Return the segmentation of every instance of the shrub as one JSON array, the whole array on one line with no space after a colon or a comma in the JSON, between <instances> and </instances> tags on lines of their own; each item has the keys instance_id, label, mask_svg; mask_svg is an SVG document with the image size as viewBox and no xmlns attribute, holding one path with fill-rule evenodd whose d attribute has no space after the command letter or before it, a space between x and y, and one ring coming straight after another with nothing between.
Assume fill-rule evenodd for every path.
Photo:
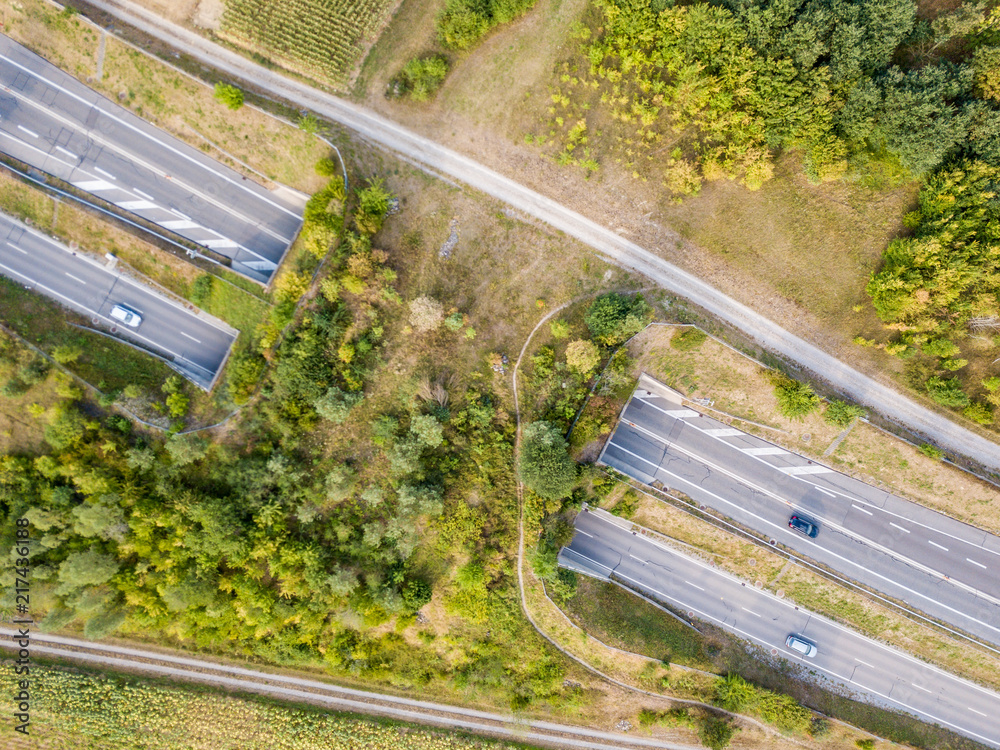
<instances>
[{"instance_id":1,"label":"shrub","mask_svg":"<svg viewBox=\"0 0 1000 750\"><path fill-rule=\"evenodd\" d=\"M409 321L417 332L423 333L435 330L440 326L444 318L443 306L436 300L428 296L420 296L411 301Z\"/></svg>"},{"instance_id":2,"label":"shrub","mask_svg":"<svg viewBox=\"0 0 1000 750\"><path fill-rule=\"evenodd\" d=\"M702 721L699 733L699 740L711 750L724 750L729 744L736 731L735 727L727 720L714 716L707 716Z\"/></svg>"},{"instance_id":3,"label":"shrub","mask_svg":"<svg viewBox=\"0 0 1000 750\"><path fill-rule=\"evenodd\" d=\"M206 273L198 277L192 284L189 293L189 299L197 306L202 307L210 299L213 285L213 275Z\"/></svg>"},{"instance_id":4,"label":"shrub","mask_svg":"<svg viewBox=\"0 0 1000 750\"><path fill-rule=\"evenodd\" d=\"M799 420L819 408L820 400L809 384L799 382L781 374L776 374L772 379L775 395L778 401L778 410L785 417Z\"/></svg>"},{"instance_id":5,"label":"shrub","mask_svg":"<svg viewBox=\"0 0 1000 750\"><path fill-rule=\"evenodd\" d=\"M331 386L326 393L316 400L313 405L317 413L322 417L336 424L342 424L347 418L351 409L363 401L363 395L359 393L347 393L335 386Z\"/></svg>"},{"instance_id":6,"label":"shrub","mask_svg":"<svg viewBox=\"0 0 1000 750\"><path fill-rule=\"evenodd\" d=\"M566 362L568 367L586 378L599 366L601 358L599 350L593 342L585 340L577 340L568 345L566 353Z\"/></svg>"},{"instance_id":7,"label":"shrub","mask_svg":"<svg viewBox=\"0 0 1000 750\"><path fill-rule=\"evenodd\" d=\"M576 482L576 466L567 452L568 445L556 426L548 422L538 421L532 423L525 428L518 466L521 481L534 493L545 499L560 499L570 495Z\"/></svg>"},{"instance_id":8,"label":"shrub","mask_svg":"<svg viewBox=\"0 0 1000 750\"><path fill-rule=\"evenodd\" d=\"M337 162L333 158L325 157L317 161L317 162L314 166L315 173L319 176L330 178L338 174L339 171Z\"/></svg>"},{"instance_id":9,"label":"shrub","mask_svg":"<svg viewBox=\"0 0 1000 750\"><path fill-rule=\"evenodd\" d=\"M928 457L937 460L942 459L944 454L940 449L930 444L924 443L918 448L919 452Z\"/></svg>"},{"instance_id":10,"label":"shrub","mask_svg":"<svg viewBox=\"0 0 1000 750\"><path fill-rule=\"evenodd\" d=\"M369 186L357 192L358 200L358 205L354 218L354 222L357 229L364 234L373 235L379 231L389 210L389 206L392 196L385 188L381 179L376 179Z\"/></svg>"},{"instance_id":11,"label":"shrub","mask_svg":"<svg viewBox=\"0 0 1000 750\"><path fill-rule=\"evenodd\" d=\"M82 355L83 351L80 347L72 345L62 345L55 348L52 352L52 356L59 364L68 364L76 361Z\"/></svg>"},{"instance_id":12,"label":"shrub","mask_svg":"<svg viewBox=\"0 0 1000 750\"><path fill-rule=\"evenodd\" d=\"M448 62L443 56L435 55L430 57L414 58L407 62L397 77L396 82L400 93L407 95L415 101L422 102L430 98L442 84L449 70Z\"/></svg>"},{"instance_id":13,"label":"shrub","mask_svg":"<svg viewBox=\"0 0 1000 750\"><path fill-rule=\"evenodd\" d=\"M444 324L447 329L452 332L457 332L461 330L464 325L464 321L465 319L463 314L459 312L455 312L444 319Z\"/></svg>"},{"instance_id":14,"label":"shrub","mask_svg":"<svg viewBox=\"0 0 1000 750\"><path fill-rule=\"evenodd\" d=\"M707 338L707 334L699 329L695 328L689 328L684 331L673 336L670 341L670 346L675 349L681 351L689 351L698 348Z\"/></svg>"},{"instance_id":15,"label":"shrub","mask_svg":"<svg viewBox=\"0 0 1000 750\"><path fill-rule=\"evenodd\" d=\"M552 321L550 324L550 330L553 337L558 340L569 338L570 330L570 324L564 320L558 319Z\"/></svg>"},{"instance_id":16,"label":"shrub","mask_svg":"<svg viewBox=\"0 0 1000 750\"><path fill-rule=\"evenodd\" d=\"M866 412L862 407L837 400L831 400L827 406L823 416L825 421L835 426L846 427L852 423L855 419L864 417Z\"/></svg>"},{"instance_id":17,"label":"shrub","mask_svg":"<svg viewBox=\"0 0 1000 750\"><path fill-rule=\"evenodd\" d=\"M964 408L970 405L970 398L962 389L957 378L943 379L937 376L932 376L926 382L925 387L930 398L940 405L956 408Z\"/></svg>"},{"instance_id":18,"label":"shrub","mask_svg":"<svg viewBox=\"0 0 1000 750\"><path fill-rule=\"evenodd\" d=\"M640 295L631 298L612 292L600 296L593 301L585 317L585 321L594 339L603 345L613 346L626 340L643 329L652 315L652 310Z\"/></svg>"},{"instance_id":19,"label":"shrub","mask_svg":"<svg viewBox=\"0 0 1000 750\"><path fill-rule=\"evenodd\" d=\"M226 106L231 110L238 110L244 105L244 92L237 87L221 82L216 82L214 90L214 95L215 99Z\"/></svg>"},{"instance_id":20,"label":"shrub","mask_svg":"<svg viewBox=\"0 0 1000 750\"><path fill-rule=\"evenodd\" d=\"M994 419L994 412L991 406L978 401L974 401L967 407L963 411L964 416L982 425L988 425L992 423Z\"/></svg>"}]
</instances>

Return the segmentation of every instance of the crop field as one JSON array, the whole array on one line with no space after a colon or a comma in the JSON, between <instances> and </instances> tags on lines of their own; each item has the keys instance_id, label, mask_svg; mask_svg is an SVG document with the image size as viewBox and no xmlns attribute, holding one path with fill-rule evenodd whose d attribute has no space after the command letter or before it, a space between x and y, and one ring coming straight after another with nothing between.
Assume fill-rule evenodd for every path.
<instances>
[{"instance_id":1,"label":"crop field","mask_svg":"<svg viewBox=\"0 0 1000 750\"><path fill-rule=\"evenodd\" d=\"M10 730L5 747L15 750L44 747L48 750L67 750L85 747L95 750L172 750L179 747L189 750L372 750L524 750L527 746L456 735L421 727L385 723L356 716L290 706L191 689L154 685L131 679L100 676L61 669L32 666L30 737L21 740ZM4 713L9 716L14 710L10 697L16 692L13 671L5 668L0 676Z\"/></svg>"},{"instance_id":2,"label":"crop field","mask_svg":"<svg viewBox=\"0 0 1000 750\"><path fill-rule=\"evenodd\" d=\"M374 40L394 4L393 0L227 0L220 31L222 36L237 44L262 55L290 70L331 85L340 86L348 81L357 63Z\"/></svg>"}]
</instances>

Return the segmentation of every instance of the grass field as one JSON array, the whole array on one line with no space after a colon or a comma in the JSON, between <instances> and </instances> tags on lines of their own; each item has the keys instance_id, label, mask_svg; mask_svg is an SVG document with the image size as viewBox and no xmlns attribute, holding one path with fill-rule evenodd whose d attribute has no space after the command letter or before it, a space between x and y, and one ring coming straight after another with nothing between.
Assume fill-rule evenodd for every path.
<instances>
[{"instance_id":1,"label":"grass field","mask_svg":"<svg viewBox=\"0 0 1000 750\"><path fill-rule=\"evenodd\" d=\"M516 750L529 745L493 741L411 725L392 723L349 714L332 713L318 709L165 684L152 684L130 678L92 674L71 669L32 665L30 739L21 740L9 726L4 746L10 750L36 749L57 750L86 747L95 750L259 750ZM0 680L3 692L2 704L8 716L15 710L10 697L17 691L12 670L4 670Z\"/></svg>"},{"instance_id":2,"label":"grass field","mask_svg":"<svg viewBox=\"0 0 1000 750\"><path fill-rule=\"evenodd\" d=\"M323 83L339 88L348 83L358 62L374 40L394 4L392 0L226 0L219 35L290 70Z\"/></svg>"}]
</instances>

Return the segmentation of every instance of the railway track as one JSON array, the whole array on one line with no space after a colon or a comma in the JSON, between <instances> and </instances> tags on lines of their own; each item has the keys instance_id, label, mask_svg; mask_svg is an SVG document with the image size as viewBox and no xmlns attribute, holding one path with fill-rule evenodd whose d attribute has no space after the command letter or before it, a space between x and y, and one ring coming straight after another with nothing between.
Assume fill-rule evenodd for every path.
<instances>
[{"instance_id":1,"label":"railway track","mask_svg":"<svg viewBox=\"0 0 1000 750\"><path fill-rule=\"evenodd\" d=\"M104 670L153 675L314 704L340 711L372 715L532 744L548 748L585 748L591 750L693 750L697 747L645 736L641 737L460 707L343 687L317 680L276 674L189 657L176 656L137 648L108 645L74 638L31 632L31 653L94 665ZM11 651L19 647L11 640L18 634L14 628L0 627L0 646Z\"/></svg>"}]
</instances>

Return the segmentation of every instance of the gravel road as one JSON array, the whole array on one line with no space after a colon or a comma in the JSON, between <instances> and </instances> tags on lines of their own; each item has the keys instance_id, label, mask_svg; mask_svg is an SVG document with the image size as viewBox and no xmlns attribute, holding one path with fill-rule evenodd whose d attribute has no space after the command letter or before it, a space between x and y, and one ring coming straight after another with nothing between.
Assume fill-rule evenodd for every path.
<instances>
[{"instance_id":1,"label":"gravel road","mask_svg":"<svg viewBox=\"0 0 1000 750\"><path fill-rule=\"evenodd\" d=\"M837 391L917 433L947 451L963 455L992 471L1000 471L1000 446L917 403L890 386L877 381L786 330L764 316L739 303L708 284L576 212L456 152L423 137L367 109L305 85L263 67L200 36L124 0L86 0L93 6L222 72L358 132L368 140L489 195L589 245L613 264L641 273L671 293L686 298L714 316L743 331L765 349L795 363L831 385Z\"/></svg>"}]
</instances>

